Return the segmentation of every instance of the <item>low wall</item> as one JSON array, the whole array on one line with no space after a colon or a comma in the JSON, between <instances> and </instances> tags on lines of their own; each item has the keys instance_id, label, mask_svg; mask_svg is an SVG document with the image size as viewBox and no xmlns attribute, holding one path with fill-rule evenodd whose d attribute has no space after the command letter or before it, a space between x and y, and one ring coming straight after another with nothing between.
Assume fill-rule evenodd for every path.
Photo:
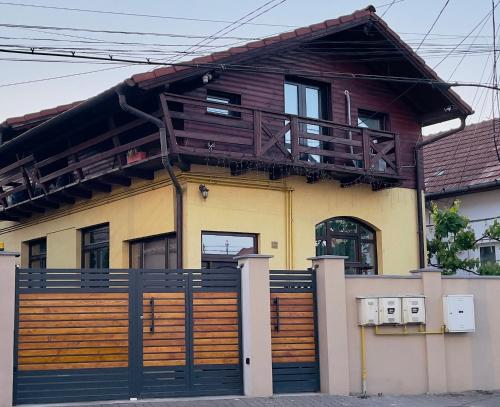
<instances>
[{"instance_id":1,"label":"low wall","mask_svg":"<svg viewBox=\"0 0 500 407\"><path fill-rule=\"evenodd\" d=\"M366 346L367 390L368 394L418 394L430 392L454 392L470 390L491 390L500 388L500 277L443 277L438 273L429 274L423 272L408 276L346 276L347 327L350 386L350 393L361 393L361 352L360 329L358 322L356 297L363 296L426 295L426 313L427 321L435 321L434 327L427 325L428 330L439 331L439 326L443 324L442 296L452 294L474 294L476 331L472 333L446 333L442 335L402 335L388 336L376 335L373 327L366 327ZM394 332L399 329L388 327L382 327L383 331ZM431 279L431 287L425 284L425 279Z\"/></svg>"}]
</instances>

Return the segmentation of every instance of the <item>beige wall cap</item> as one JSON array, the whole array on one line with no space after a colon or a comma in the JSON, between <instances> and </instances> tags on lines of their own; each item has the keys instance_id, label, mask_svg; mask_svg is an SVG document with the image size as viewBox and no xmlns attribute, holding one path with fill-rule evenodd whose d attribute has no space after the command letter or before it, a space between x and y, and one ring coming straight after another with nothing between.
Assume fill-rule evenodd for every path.
<instances>
[{"instance_id":1,"label":"beige wall cap","mask_svg":"<svg viewBox=\"0 0 500 407\"><path fill-rule=\"evenodd\" d=\"M307 259L313 261L317 260L334 259L348 259L348 257L347 256L329 255L321 255L323 256L318 256L310 257Z\"/></svg>"},{"instance_id":2,"label":"beige wall cap","mask_svg":"<svg viewBox=\"0 0 500 407\"><path fill-rule=\"evenodd\" d=\"M437 272L442 273L443 270L439 268L431 266L430 267L426 267L419 269L409 271L412 273L418 273Z\"/></svg>"},{"instance_id":3,"label":"beige wall cap","mask_svg":"<svg viewBox=\"0 0 500 407\"><path fill-rule=\"evenodd\" d=\"M0 256L12 256L19 257L20 255L20 253L18 252L10 252L0 251Z\"/></svg>"},{"instance_id":4,"label":"beige wall cap","mask_svg":"<svg viewBox=\"0 0 500 407\"><path fill-rule=\"evenodd\" d=\"M258 258L267 259L275 257L271 255L257 254L245 254L247 255L242 255L233 257L234 260L238 260L256 258Z\"/></svg>"}]
</instances>

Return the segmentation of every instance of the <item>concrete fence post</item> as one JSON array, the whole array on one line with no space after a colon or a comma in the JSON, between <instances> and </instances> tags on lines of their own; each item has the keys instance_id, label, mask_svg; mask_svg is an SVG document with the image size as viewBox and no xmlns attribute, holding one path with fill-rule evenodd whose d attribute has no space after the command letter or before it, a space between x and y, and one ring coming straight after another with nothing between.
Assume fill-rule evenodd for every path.
<instances>
[{"instance_id":1,"label":"concrete fence post","mask_svg":"<svg viewBox=\"0 0 500 407\"><path fill-rule=\"evenodd\" d=\"M443 306L442 299L443 293L441 269L430 267L414 270L411 272L420 274L422 279L423 293L425 297L426 309L426 331L439 331L443 325ZM447 379L445 341L444 335L425 335L426 350L427 382L428 392L432 394L443 393L448 392Z\"/></svg>"},{"instance_id":2,"label":"concrete fence post","mask_svg":"<svg viewBox=\"0 0 500 407\"><path fill-rule=\"evenodd\" d=\"M16 253L0 252L0 407L11 407L13 402L13 370L14 362L13 358L14 342L15 299L15 258L19 255Z\"/></svg>"},{"instance_id":3,"label":"concrete fence post","mask_svg":"<svg viewBox=\"0 0 500 407\"><path fill-rule=\"evenodd\" d=\"M345 271L344 261L347 257L341 256L326 255L309 258L312 262L312 267L316 269L317 303L317 314L321 392L333 395L349 395L350 389L348 351L347 318Z\"/></svg>"},{"instance_id":4,"label":"concrete fence post","mask_svg":"<svg viewBox=\"0 0 500 407\"><path fill-rule=\"evenodd\" d=\"M244 392L246 396L259 397L267 397L273 395L272 364L271 330L269 259L273 256L253 254L235 257L241 270L241 295L243 350L244 362L243 376L244 380Z\"/></svg>"}]
</instances>

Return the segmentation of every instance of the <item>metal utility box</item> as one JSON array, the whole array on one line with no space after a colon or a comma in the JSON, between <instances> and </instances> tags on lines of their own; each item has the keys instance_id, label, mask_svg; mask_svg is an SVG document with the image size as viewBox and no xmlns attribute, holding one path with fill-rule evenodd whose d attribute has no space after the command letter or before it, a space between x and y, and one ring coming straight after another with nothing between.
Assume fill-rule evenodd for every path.
<instances>
[{"instance_id":1,"label":"metal utility box","mask_svg":"<svg viewBox=\"0 0 500 407\"><path fill-rule=\"evenodd\" d=\"M403 324L425 324L426 320L425 301L424 296L420 296L416 297L402 297L402 318Z\"/></svg>"},{"instance_id":2,"label":"metal utility box","mask_svg":"<svg viewBox=\"0 0 500 407\"><path fill-rule=\"evenodd\" d=\"M447 332L475 332L475 324L474 301L473 295L448 295L443 297L443 317Z\"/></svg>"},{"instance_id":3,"label":"metal utility box","mask_svg":"<svg viewBox=\"0 0 500 407\"><path fill-rule=\"evenodd\" d=\"M379 307L379 324L401 324L401 298L395 297L381 297L378 299Z\"/></svg>"},{"instance_id":4,"label":"metal utility box","mask_svg":"<svg viewBox=\"0 0 500 407\"><path fill-rule=\"evenodd\" d=\"M358 309L358 325L379 325L378 306L378 298L357 297Z\"/></svg>"}]
</instances>

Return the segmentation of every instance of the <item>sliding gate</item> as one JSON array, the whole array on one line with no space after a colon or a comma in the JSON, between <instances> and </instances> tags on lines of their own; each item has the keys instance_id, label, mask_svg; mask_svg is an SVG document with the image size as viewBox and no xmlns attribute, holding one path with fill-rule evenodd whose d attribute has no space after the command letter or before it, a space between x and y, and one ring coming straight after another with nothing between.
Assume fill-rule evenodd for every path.
<instances>
[{"instance_id":1,"label":"sliding gate","mask_svg":"<svg viewBox=\"0 0 500 407\"><path fill-rule=\"evenodd\" d=\"M316 283L314 270L298 271L270 271L272 352L273 393L315 392L320 390L317 332L316 305Z\"/></svg>"},{"instance_id":2,"label":"sliding gate","mask_svg":"<svg viewBox=\"0 0 500 407\"><path fill-rule=\"evenodd\" d=\"M240 275L237 269L209 270L81 270L49 269L45 270L19 269L16 276L16 309L14 390L15 404L68 402L175 396L239 394L243 393L241 355L240 296Z\"/></svg>"}]
</instances>

